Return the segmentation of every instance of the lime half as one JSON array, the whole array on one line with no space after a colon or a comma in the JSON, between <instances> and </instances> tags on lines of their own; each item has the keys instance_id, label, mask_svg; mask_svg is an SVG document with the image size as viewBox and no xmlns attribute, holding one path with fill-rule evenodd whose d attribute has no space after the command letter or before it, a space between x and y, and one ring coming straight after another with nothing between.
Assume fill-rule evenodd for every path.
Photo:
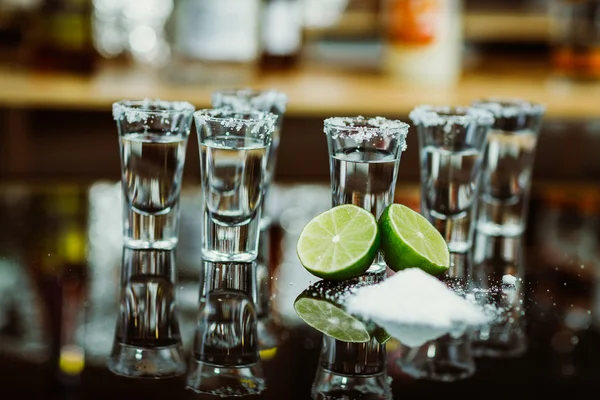
<instances>
[{"instance_id":1,"label":"lime half","mask_svg":"<svg viewBox=\"0 0 600 400\"><path fill-rule=\"evenodd\" d=\"M296 312L300 318L313 328L335 339L346 342L363 343L370 341L370 336L364 324L337 306L327 301L313 298L301 297L295 301L294 306Z\"/></svg>"},{"instance_id":2,"label":"lime half","mask_svg":"<svg viewBox=\"0 0 600 400\"><path fill-rule=\"evenodd\" d=\"M344 280L361 275L368 269L377 254L379 246L379 233L376 219L372 214L364 209L354 205L339 205L315 217L304 227L297 244L297 253L301 263L308 271L320 278L331 280Z\"/></svg>"},{"instance_id":3,"label":"lime half","mask_svg":"<svg viewBox=\"0 0 600 400\"><path fill-rule=\"evenodd\" d=\"M433 275L437 275L449 270L449 253L447 245L443 237L431 223L419 213L401 204L390 204L384 211L379 220L379 226L381 234L381 250L388 266L395 271L416 267L421 269Z\"/></svg>"}]
</instances>

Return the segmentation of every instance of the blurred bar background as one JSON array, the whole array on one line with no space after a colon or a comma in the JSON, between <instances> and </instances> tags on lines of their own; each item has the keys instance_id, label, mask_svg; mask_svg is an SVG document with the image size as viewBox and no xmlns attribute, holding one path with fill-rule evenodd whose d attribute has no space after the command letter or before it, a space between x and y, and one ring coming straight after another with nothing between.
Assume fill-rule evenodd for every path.
<instances>
[{"instance_id":1,"label":"blurred bar background","mask_svg":"<svg viewBox=\"0 0 600 400\"><path fill-rule=\"evenodd\" d=\"M24 399L80 390L89 398L104 398L118 393L142 394L134 381L120 382L104 368L112 341L121 257L118 139L110 104L121 99L155 98L190 101L198 108L209 107L211 91L228 87L277 88L291 97L283 128L273 198L277 229L276 279L284 288L277 299L282 316L296 318L291 306L294 296L306 287L301 276L286 277L287 272L299 271L294 246L303 224L329 206L329 164L322 119L332 116L375 115L404 119L416 104L465 104L484 96L520 97L548 105L537 150L529 227L526 233L529 322L536 341L526 358L478 366L483 374L455 390L461 394L474 382L484 386L500 378L506 385L526 383L537 395L549 376L560 384L597 382L600 370L597 360L600 326L600 59L600 1L540 0L99 0L0 0L0 227L0 375L4 377L0 397L17 385ZM179 292L183 337L191 338L197 302L198 212L199 169L197 140L189 140L182 199L182 225L178 250ZM318 343L308 353L310 334L297 333L265 368L274 398L282 399L309 389L314 371L296 366L316 362ZM419 175L417 136L411 129L399 172L396 201L418 208ZM142 386L146 393L174 394L172 385ZM278 371L295 371L283 380ZM448 394L446 385L434 390ZM414 382L415 394L423 389Z\"/></svg>"},{"instance_id":2,"label":"blurred bar background","mask_svg":"<svg viewBox=\"0 0 600 400\"><path fill-rule=\"evenodd\" d=\"M417 0L0 0L0 98L1 148L0 177L4 180L119 180L117 141L109 106L116 100L150 97L171 100L187 99L198 108L208 107L212 89L227 87L277 88L289 94L290 100L276 175L277 182L328 181L328 159L321 123L324 117L336 115L378 115L406 119L408 111L418 103L465 104L481 96L521 97L546 103L548 107L534 171L535 181L597 181L600 176L600 160L593 151L600 145L600 61L600 1L551 1ZM404 182L418 183L417 136L410 135L400 174ZM196 184L199 177L197 144L191 140L186 167L186 183Z\"/></svg>"}]
</instances>

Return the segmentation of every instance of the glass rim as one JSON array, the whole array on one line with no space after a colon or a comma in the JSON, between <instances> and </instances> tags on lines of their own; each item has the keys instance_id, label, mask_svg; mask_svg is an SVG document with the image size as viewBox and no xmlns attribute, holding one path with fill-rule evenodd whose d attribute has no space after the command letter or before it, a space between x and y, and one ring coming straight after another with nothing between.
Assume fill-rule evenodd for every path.
<instances>
[{"instance_id":1,"label":"glass rim","mask_svg":"<svg viewBox=\"0 0 600 400\"><path fill-rule=\"evenodd\" d=\"M199 125L208 122L212 122L239 129L244 126L249 127L260 127L264 126L273 127L277 119L277 115L267 111L263 111L252 109L244 110L242 111L226 107L218 107L220 108L201 109L194 112L193 115ZM242 118L243 115L249 116L251 118Z\"/></svg>"},{"instance_id":2,"label":"glass rim","mask_svg":"<svg viewBox=\"0 0 600 400\"><path fill-rule=\"evenodd\" d=\"M472 101L471 106L486 110L492 113L497 118L509 118L521 115L540 116L544 114L546 110L546 106L542 103L529 101L521 98L511 97L485 97Z\"/></svg>"},{"instance_id":3,"label":"glass rim","mask_svg":"<svg viewBox=\"0 0 600 400\"><path fill-rule=\"evenodd\" d=\"M484 109L471 106L450 106L444 105L440 106L428 105L421 105L416 107L409 113L409 117L416 125L431 126L438 126L450 124L466 126L472 123L483 126L492 126L495 121L494 115L490 112Z\"/></svg>"},{"instance_id":4,"label":"glass rim","mask_svg":"<svg viewBox=\"0 0 600 400\"><path fill-rule=\"evenodd\" d=\"M288 97L285 93L275 89L263 89L245 88L229 88L216 90L211 93L211 102L213 106L217 103L217 107L227 107L242 111L249 109L254 109L264 111L269 111L274 108L279 113L283 114L286 110L288 102Z\"/></svg>"},{"instance_id":5,"label":"glass rim","mask_svg":"<svg viewBox=\"0 0 600 400\"><path fill-rule=\"evenodd\" d=\"M125 116L129 122L140 121L142 116L151 115L161 115L159 116L180 114L187 115L192 115L195 109L194 105L186 101L172 101L157 99L145 99L141 100L123 100L115 102L112 105L113 116L115 120L118 120Z\"/></svg>"},{"instance_id":6,"label":"glass rim","mask_svg":"<svg viewBox=\"0 0 600 400\"><path fill-rule=\"evenodd\" d=\"M349 138L367 140L377 136L405 138L407 136L410 125L402 121L398 120L381 117L369 117L358 116L354 117L331 117L324 120L324 133L330 134L329 130L336 130L335 137L345 137Z\"/></svg>"}]
</instances>

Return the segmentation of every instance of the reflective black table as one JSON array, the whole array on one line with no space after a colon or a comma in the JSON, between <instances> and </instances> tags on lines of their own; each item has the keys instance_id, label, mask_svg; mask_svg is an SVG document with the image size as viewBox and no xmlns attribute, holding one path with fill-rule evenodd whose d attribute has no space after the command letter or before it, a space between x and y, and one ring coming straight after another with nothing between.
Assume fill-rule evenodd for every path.
<instances>
[{"instance_id":1,"label":"reflective black table","mask_svg":"<svg viewBox=\"0 0 600 400\"><path fill-rule=\"evenodd\" d=\"M117 376L107 369L107 359L112 346L119 309L119 281L122 260L120 190L115 182L99 182L91 185L5 185L0 193L0 399L141 399L214 398L185 390L185 376L163 379L134 379ZM472 267L473 274L511 274L514 268L524 268L523 325L525 333L523 354L501 357L476 357L476 372L469 378L449 383L413 378L400 368L396 361L402 348L393 340L387 344L387 369L395 399L474 395L484 397L526 398L575 396L582 393L596 394L600 387L600 189L592 187L535 186L526 234L507 245L500 239L478 237L479 257ZM310 399L313 380L318 366L322 336L298 318L293 309L294 299L315 280L299 265L294 249L300 230L313 216L329 207L329 190L324 185L279 185L274 188L269 208L273 223L270 233L270 262L267 276L260 278L269 290L273 321L270 333L259 330L259 335L275 335L274 345L259 352L267 390L253 398L276 399ZM199 293L199 197L197 188L189 187L183 191L180 239L175 258L177 311L183 345L188 355L192 345ZM400 189L395 200L416 208L418 203L416 191ZM515 250L520 254L519 267L505 261Z\"/></svg>"}]
</instances>

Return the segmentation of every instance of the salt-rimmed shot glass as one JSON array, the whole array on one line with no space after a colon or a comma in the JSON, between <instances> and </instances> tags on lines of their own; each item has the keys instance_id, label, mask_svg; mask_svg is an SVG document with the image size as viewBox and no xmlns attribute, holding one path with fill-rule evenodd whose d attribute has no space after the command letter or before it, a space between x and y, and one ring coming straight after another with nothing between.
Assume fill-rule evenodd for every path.
<instances>
[{"instance_id":1,"label":"salt-rimmed shot glass","mask_svg":"<svg viewBox=\"0 0 600 400\"><path fill-rule=\"evenodd\" d=\"M123 201L123 237L125 246L136 249L158 249L169 250L175 248L178 242L179 226L179 201L188 139L190 131L194 107L191 103L179 101L142 100L140 101L121 101L113 104L112 111L117 124L119 139Z\"/></svg>"},{"instance_id":2,"label":"salt-rimmed shot glass","mask_svg":"<svg viewBox=\"0 0 600 400\"><path fill-rule=\"evenodd\" d=\"M479 196L477 229L489 235L504 236L516 236L525 232L532 173L538 138L545 109L543 105L520 99L507 99L489 98L474 101L471 106L489 111L494 115L495 121L487 140L487 147L484 158Z\"/></svg>"},{"instance_id":3,"label":"salt-rimmed shot glass","mask_svg":"<svg viewBox=\"0 0 600 400\"><path fill-rule=\"evenodd\" d=\"M205 261L220 262L228 261L243 262L255 262L258 252L260 217L266 179L267 156L271 142L271 137L277 117L270 113L251 110L241 112L225 108L200 110L194 113L197 129L200 152L201 176L203 196L203 217L202 256Z\"/></svg>"},{"instance_id":4,"label":"salt-rimmed shot glass","mask_svg":"<svg viewBox=\"0 0 600 400\"><path fill-rule=\"evenodd\" d=\"M274 179L278 151L284 114L287 106L288 98L285 93L272 89L259 90L248 88L232 88L219 90L212 92L212 106L216 108L229 108L241 112L252 110L270 112L277 117L267 158L267 165L264 196L262 206L260 223L259 246L257 258L258 300L256 305L259 319L260 345L261 350L275 347L278 343L278 332L271 314L271 301L272 294L271 281L273 274L270 256L271 252L271 235L272 223L269 211L266 207L269 189Z\"/></svg>"},{"instance_id":5,"label":"salt-rimmed shot glass","mask_svg":"<svg viewBox=\"0 0 600 400\"><path fill-rule=\"evenodd\" d=\"M421 172L421 213L435 226L445 239L451 253L467 253L472 247L478 189L481 172L481 167L489 130L494 121L493 115L488 111L470 107L440 107L421 105L411 110L409 117L417 128L420 152Z\"/></svg>"},{"instance_id":6,"label":"salt-rimmed shot glass","mask_svg":"<svg viewBox=\"0 0 600 400\"><path fill-rule=\"evenodd\" d=\"M327 139L330 161L330 178L332 193L332 206L343 204L353 204L361 207L371 212L378 219L384 210L394 199L398 171L402 153L406 148L406 141L409 125L399 120L392 120L380 117L370 118L359 117L337 117L329 118L324 121L324 129ZM384 273L386 269L385 262L380 254L369 269L370 273Z\"/></svg>"}]
</instances>

